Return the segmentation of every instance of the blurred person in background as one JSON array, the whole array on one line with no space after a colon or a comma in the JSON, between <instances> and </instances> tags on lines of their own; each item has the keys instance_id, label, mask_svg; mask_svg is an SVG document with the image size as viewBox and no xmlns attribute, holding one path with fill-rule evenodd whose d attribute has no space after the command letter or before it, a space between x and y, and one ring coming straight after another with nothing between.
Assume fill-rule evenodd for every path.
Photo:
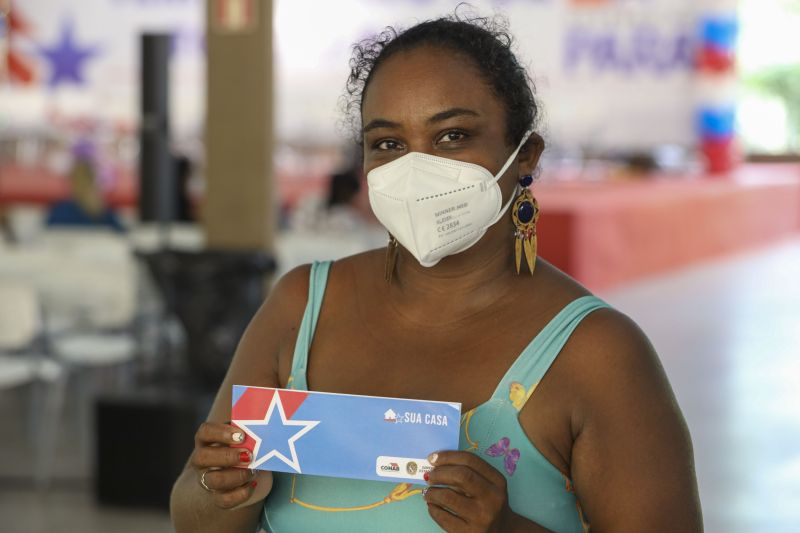
<instances>
[{"instance_id":1,"label":"blurred person in background","mask_svg":"<svg viewBox=\"0 0 800 533\"><path fill-rule=\"evenodd\" d=\"M252 532L259 524L268 531L316 531L581 532L590 529L600 532L697 532L703 529L689 434L659 360L647 338L633 322L535 254L537 206L529 190L545 143L537 133L539 110L529 77L511 50L512 38L501 20L456 15L396 31L391 28L355 46L348 88L358 136L362 141L372 209L391 235L390 246L339 260L298 267L279 281L244 334L206 423L197 431L194 451L172 492L172 518L178 532ZM233 384L459 402L464 406L459 450L441 450L428 457L433 466L425 487L250 470L251 452L233 446L244 441L244 431L229 423Z\"/></svg>"},{"instance_id":2,"label":"blurred person in background","mask_svg":"<svg viewBox=\"0 0 800 533\"><path fill-rule=\"evenodd\" d=\"M74 162L68 176L70 183L70 197L54 204L50 207L46 220L47 227L64 226L79 226L106 227L122 233L125 229L116 212L107 206L98 182L96 169L92 154L93 150L85 143L79 143L73 151Z\"/></svg>"},{"instance_id":3,"label":"blurred person in background","mask_svg":"<svg viewBox=\"0 0 800 533\"><path fill-rule=\"evenodd\" d=\"M175 157L175 220L178 222L194 222L196 219L195 208L193 204L190 189L190 183L193 175L194 167L190 159L185 155L180 154Z\"/></svg>"},{"instance_id":4,"label":"blurred person in background","mask_svg":"<svg viewBox=\"0 0 800 533\"><path fill-rule=\"evenodd\" d=\"M351 166L329 177L327 196L324 198L309 196L301 200L291 214L289 226L291 230L320 232L331 231L337 232L357 230L364 226L365 220L358 210L356 202L361 186L361 170L360 164Z\"/></svg>"},{"instance_id":5,"label":"blurred person in background","mask_svg":"<svg viewBox=\"0 0 800 533\"><path fill-rule=\"evenodd\" d=\"M11 243L16 241L7 208L0 204L0 245L4 241Z\"/></svg>"}]
</instances>

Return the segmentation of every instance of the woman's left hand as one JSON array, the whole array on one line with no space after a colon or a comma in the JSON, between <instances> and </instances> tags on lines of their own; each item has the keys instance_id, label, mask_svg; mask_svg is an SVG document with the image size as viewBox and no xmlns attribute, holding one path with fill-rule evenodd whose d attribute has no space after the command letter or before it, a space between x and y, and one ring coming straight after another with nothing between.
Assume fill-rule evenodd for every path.
<instances>
[{"instance_id":1,"label":"woman's left hand","mask_svg":"<svg viewBox=\"0 0 800 533\"><path fill-rule=\"evenodd\" d=\"M514 518L508 502L506 478L497 470L485 461L473 453L460 451L447 451L433 454L428 459L435 466L426 479L429 485L424 496L427 503L429 512L434 521L447 532L494 532L507 531Z\"/></svg>"}]
</instances>

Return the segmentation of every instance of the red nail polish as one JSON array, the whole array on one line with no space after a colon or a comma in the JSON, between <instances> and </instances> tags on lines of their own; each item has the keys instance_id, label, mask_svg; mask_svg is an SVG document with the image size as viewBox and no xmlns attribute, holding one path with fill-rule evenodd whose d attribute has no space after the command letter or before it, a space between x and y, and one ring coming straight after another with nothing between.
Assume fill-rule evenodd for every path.
<instances>
[{"instance_id":1,"label":"red nail polish","mask_svg":"<svg viewBox=\"0 0 800 533\"><path fill-rule=\"evenodd\" d=\"M251 482L251 487L255 488L257 485L258 484L255 480Z\"/></svg>"},{"instance_id":2,"label":"red nail polish","mask_svg":"<svg viewBox=\"0 0 800 533\"><path fill-rule=\"evenodd\" d=\"M249 463L250 459L249 453L245 451L241 452L240 452L239 456L240 462L245 463Z\"/></svg>"},{"instance_id":3,"label":"red nail polish","mask_svg":"<svg viewBox=\"0 0 800 533\"><path fill-rule=\"evenodd\" d=\"M427 481L429 480L429 472L424 472L423 477L424 480Z\"/></svg>"}]
</instances>

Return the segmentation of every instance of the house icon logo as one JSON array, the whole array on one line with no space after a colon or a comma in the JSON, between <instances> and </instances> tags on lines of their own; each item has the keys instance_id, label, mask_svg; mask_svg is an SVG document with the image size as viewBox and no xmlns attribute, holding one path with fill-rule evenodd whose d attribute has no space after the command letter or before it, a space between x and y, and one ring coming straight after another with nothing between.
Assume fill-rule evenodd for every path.
<instances>
[{"instance_id":1,"label":"house icon logo","mask_svg":"<svg viewBox=\"0 0 800 533\"><path fill-rule=\"evenodd\" d=\"M397 422L397 415L391 408L384 413L384 420L388 422Z\"/></svg>"}]
</instances>

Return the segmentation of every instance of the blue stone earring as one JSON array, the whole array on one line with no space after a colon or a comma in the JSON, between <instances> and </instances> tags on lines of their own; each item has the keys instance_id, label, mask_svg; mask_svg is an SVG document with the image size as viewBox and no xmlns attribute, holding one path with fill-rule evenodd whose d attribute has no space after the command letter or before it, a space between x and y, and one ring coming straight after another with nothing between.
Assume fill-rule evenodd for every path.
<instances>
[{"instance_id":1,"label":"blue stone earring","mask_svg":"<svg viewBox=\"0 0 800 533\"><path fill-rule=\"evenodd\" d=\"M539 205L529 189L534 180L530 174L519 179L519 183L522 189L512 207L512 218L515 228L515 262L517 274L520 274L522 252L524 248L527 265L532 276L535 268L537 249L537 241L536 226L539 216Z\"/></svg>"}]
</instances>

